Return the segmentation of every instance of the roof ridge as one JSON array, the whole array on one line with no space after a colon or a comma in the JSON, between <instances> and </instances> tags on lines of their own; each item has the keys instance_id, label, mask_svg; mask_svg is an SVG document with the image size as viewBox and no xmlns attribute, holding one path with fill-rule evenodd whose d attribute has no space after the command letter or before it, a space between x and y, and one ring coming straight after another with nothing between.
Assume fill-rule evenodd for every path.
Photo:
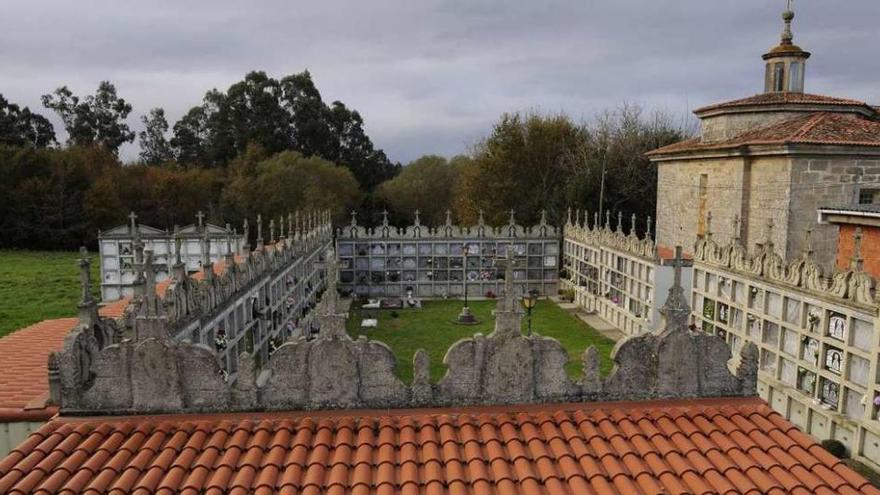
<instances>
[{"instance_id":1,"label":"roof ridge","mask_svg":"<svg viewBox=\"0 0 880 495\"><path fill-rule=\"evenodd\" d=\"M807 120L804 125L799 128L791 137L791 139L795 140L804 136L818 125L824 119L830 115L826 112L819 112L812 115Z\"/></svg>"}]
</instances>

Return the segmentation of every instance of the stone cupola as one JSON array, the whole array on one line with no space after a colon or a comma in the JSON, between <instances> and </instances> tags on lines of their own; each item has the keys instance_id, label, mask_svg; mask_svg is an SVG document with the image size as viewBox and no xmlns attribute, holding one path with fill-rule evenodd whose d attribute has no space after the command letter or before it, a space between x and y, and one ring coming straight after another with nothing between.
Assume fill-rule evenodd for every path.
<instances>
[{"instance_id":1,"label":"stone cupola","mask_svg":"<svg viewBox=\"0 0 880 495\"><path fill-rule=\"evenodd\" d=\"M793 43L793 36L791 25L795 15L792 9L792 1L788 0L788 7L782 16L785 24L784 29L781 35L780 44L762 56L766 63L765 70L765 93L780 93L784 92L799 93L804 93L805 65L811 54Z\"/></svg>"}]
</instances>

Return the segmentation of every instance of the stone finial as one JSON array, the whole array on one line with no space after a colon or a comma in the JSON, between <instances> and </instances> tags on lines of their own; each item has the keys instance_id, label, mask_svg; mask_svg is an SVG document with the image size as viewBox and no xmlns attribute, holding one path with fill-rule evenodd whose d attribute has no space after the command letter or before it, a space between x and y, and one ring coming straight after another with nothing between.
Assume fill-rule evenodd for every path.
<instances>
[{"instance_id":1,"label":"stone finial","mask_svg":"<svg viewBox=\"0 0 880 495\"><path fill-rule=\"evenodd\" d=\"M270 219L269 227L270 231L269 243L273 243L276 239L275 234L275 221L274 219Z\"/></svg>"},{"instance_id":2,"label":"stone finial","mask_svg":"<svg viewBox=\"0 0 880 495\"><path fill-rule=\"evenodd\" d=\"M483 226L481 225L485 225L484 214L483 210L481 208L478 212L478 225Z\"/></svg>"},{"instance_id":3,"label":"stone finial","mask_svg":"<svg viewBox=\"0 0 880 495\"><path fill-rule=\"evenodd\" d=\"M202 259L203 269L211 264L210 249L211 251L210 238L206 229L203 232L201 247L202 246Z\"/></svg>"},{"instance_id":4,"label":"stone finial","mask_svg":"<svg viewBox=\"0 0 880 495\"><path fill-rule=\"evenodd\" d=\"M581 226L580 215L580 210L578 209L575 210L576 218L575 223L577 226ZM584 219L586 223L587 217L586 211L585 213Z\"/></svg>"},{"instance_id":5,"label":"stone finial","mask_svg":"<svg viewBox=\"0 0 880 495\"><path fill-rule=\"evenodd\" d=\"M605 228L606 230L610 230L610 214L611 216L610 210L606 210Z\"/></svg>"},{"instance_id":6,"label":"stone finial","mask_svg":"<svg viewBox=\"0 0 880 495\"><path fill-rule=\"evenodd\" d=\"M279 218L279 223L278 221L279 229L279 238L285 238L285 228L284 215L282 214Z\"/></svg>"},{"instance_id":7,"label":"stone finial","mask_svg":"<svg viewBox=\"0 0 880 495\"><path fill-rule=\"evenodd\" d=\"M205 215L201 210L195 215L197 219L197 225L200 230L204 227L204 224Z\"/></svg>"},{"instance_id":8,"label":"stone finial","mask_svg":"<svg viewBox=\"0 0 880 495\"><path fill-rule=\"evenodd\" d=\"M249 245L250 247L249 241L250 231L249 222L247 218L245 218L243 224L243 233L244 241L245 245L244 246L246 251L249 250Z\"/></svg>"},{"instance_id":9,"label":"stone finial","mask_svg":"<svg viewBox=\"0 0 880 495\"><path fill-rule=\"evenodd\" d=\"M357 212L354 210L352 210L350 214L351 216L351 225L352 227L357 226Z\"/></svg>"},{"instance_id":10,"label":"stone finial","mask_svg":"<svg viewBox=\"0 0 880 495\"><path fill-rule=\"evenodd\" d=\"M864 260L862 256L861 249L863 232L861 227L857 227L853 239L853 252L849 267L854 271L862 271L864 266Z\"/></svg>"},{"instance_id":11,"label":"stone finial","mask_svg":"<svg viewBox=\"0 0 880 495\"><path fill-rule=\"evenodd\" d=\"M636 215L634 212L631 216L631 225L630 234L634 236L636 235Z\"/></svg>"},{"instance_id":12,"label":"stone finial","mask_svg":"<svg viewBox=\"0 0 880 495\"><path fill-rule=\"evenodd\" d=\"M448 208L445 213L446 213L446 226L452 226L452 214L450 210Z\"/></svg>"},{"instance_id":13,"label":"stone finial","mask_svg":"<svg viewBox=\"0 0 880 495\"><path fill-rule=\"evenodd\" d=\"M569 207L567 210L567 217L566 224L567 226L571 226L572 224L572 209Z\"/></svg>"},{"instance_id":14,"label":"stone finial","mask_svg":"<svg viewBox=\"0 0 880 495\"><path fill-rule=\"evenodd\" d=\"M144 271L145 283L144 287L145 291L144 298L144 302L146 307L145 316L157 316L159 300L156 290L156 279L155 266L153 263L153 254L152 250L145 251Z\"/></svg>"},{"instance_id":15,"label":"stone finial","mask_svg":"<svg viewBox=\"0 0 880 495\"><path fill-rule=\"evenodd\" d=\"M288 228L288 236L292 238L295 236L294 227L293 213L289 212L287 216Z\"/></svg>"},{"instance_id":16,"label":"stone finial","mask_svg":"<svg viewBox=\"0 0 880 495\"><path fill-rule=\"evenodd\" d=\"M541 210L540 225L543 225L541 226L547 225L547 223L546 210L544 209Z\"/></svg>"},{"instance_id":17,"label":"stone finial","mask_svg":"<svg viewBox=\"0 0 880 495\"><path fill-rule=\"evenodd\" d=\"M682 246L675 246L675 258L672 262L674 274L673 284L669 290L666 302L660 311L664 318L664 324L661 331L661 335L665 335L679 331L687 330L690 311L684 289L681 284L683 261Z\"/></svg>"},{"instance_id":18,"label":"stone finial","mask_svg":"<svg viewBox=\"0 0 880 495\"><path fill-rule=\"evenodd\" d=\"M509 225L514 226L515 224L515 211L514 209L510 209L509 214Z\"/></svg>"},{"instance_id":19,"label":"stone finial","mask_svg":"<svg viewBox=\"0 0 880 495\"><path fill-rule=\"evenodd\" d=\"M616 231L618 232L622 232L622 220L623 216L622 211L618 211L617 226Z\"/></svg>"},{"instance_id":20,"label":"stone finial","mask_svg":"<svg viewBox=\"0 0 880 495\"><path fill-rule=\"evenodd\" d=\"M652 238L652 218L650 215L647 217L646 228L646 239L651 240Z\"/></svg>"},{"instance_id":21,"label":"stone finial","mask_svg":"<svg viewBox=\"0 0 880 495\"><path fill-rule=\"evenodd\" d=\"M81 298L80 305L87 305L93 302L93 299L91 295L91 271L90 269L91 263L88 257L87 249L84 246L80 248L80 258L78 261L80 272Z\"/></svg>"},{"instance_id":22,"label":"stone finial","mask_svg":"<svg viewBox=\"0 0 880 495\"><path fill-rule=\"evenodd\" d=\"M711 240L713 234L712 233L712 212L708 210L706 218L706 235L707 239Z\"/></svg>"},{"instance_id":23,"label":"stone finial","mask_svg":"<svg viewBox=\"0 0 880 495\"><path fill-rule=\"evenodd\" d=\"M595 211L593 217L593 230L598 230L600 227L600 220L599 222L600 215L598 211Z\"/></svg>"},{"instance_id":24,"label":"stone finial","mask_svg":"<svg viewBox=\"0 0 880 495\"><path fill-rule=\"evenodd\" d=\"M262 225L263 223L261 214L257 214L257 245L258 247L262 247L264 240L263 241L262 229Z\"/></svg>"},{"instance_id":25,"label":"stone finial","mask_svg":"<svg viewBox=\"0 0 880 495\"><path fill-rule=\"evenodd\" d=\"M420 224L420 210L418 209L416 209L414 213L414 224L415 226L419 226Z\"/></svg>"},{"instance_id":26,"label":"stone finial","mask_svg":"<svg viewBox=\"0 0 880 495\"><path fill-rule=\"evenodd\" d=\"M733 239L735 243L739 243L741 239L741 220L739 214L735 214L733 221Z\"/></svg>"},{"instance_id":27,"label":"stone finial","mask_svg":"<svg viewBox=\"0 0 880 495\"><path fill-rule=\"evenodd\" d=\"M181 255L182 247L182 239L179 226L175 225L173 237L174 237L175 261L175 265L179 265L182 264L182 259Z\"/></svg>"},{"instance_id":28,"label":"stone finial","mask_svg":"<svg viewBox=\"0 0 880 495\"><path fill-rule=\"evenodd\" d=\"M805 232L805 246L804 257L807 259L811 259L814 251L813 250L812 229L808 228Z\"/></svg>"},{"instance_id":29,"label":"stone finial","mask_svg":"<svg viewBox=\"0 0 880 495\"><path fill-rule=\"evenodd\" d=\"M792 45L793 41L792 22L795 16L793 9L792 0L787 0L787 7L782 16L784 23L784 28L780 38L782 45Z\"/></svg>"},{"instance_id":30,"label":"stone finial","mask_svg":"<svg viewBox=\"0 0 880 495\"><path fill-rule=\"evenodd\" d=\"M389 225L388 214L389 214L387 210L388 209L384 209L382 213L382 224L383 226L387 226Z\"/></svg>"}]
</instances>

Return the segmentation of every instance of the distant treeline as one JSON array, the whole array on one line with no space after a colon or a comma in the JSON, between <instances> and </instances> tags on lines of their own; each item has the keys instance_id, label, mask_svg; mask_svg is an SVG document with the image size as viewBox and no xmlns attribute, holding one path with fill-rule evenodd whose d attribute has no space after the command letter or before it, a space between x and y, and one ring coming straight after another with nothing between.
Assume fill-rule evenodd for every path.
<instances>
[{"instance_id":1,"label":"distant treeline","mask_svg":"<svg viewBox=\"0 0 880 495\"><path fill-rule=\"evenodd\" d=\"M242 221L260 214L267 220L288 211L329 209L337 222L348 222L348 211L357 208L359 223L376 224L386 208L396 224L409 224L418 208L423 223L439 225L451 209L457 222L474 223L481 210L488 223L505 223L514 209L518 223L535 224L545 208L552 223L563 223L566 207L597 209L603 166L606 170L605 209L651 215L656 201L656 171L643 156L645 151L683 139L689 133L665 114L644 115L638 106L625 105L583 125L563 115L504 114L485 139L467 153L450 159L427 155L405 167L392 163L364 132L362 116L339 101L326 105L307 72L276 80L254 71L224 92L213 90L171 127L159 107L142 116L145 129L136 136L125 122L132 108L108 81L100 84L95 94L80 98L64 86L43 97L44 106L56 112L66 128L68 141L59 144L52 125L44 116L0 98L0 247L55 249L71 249L83 244L94 246L97 232L125 222L128 211L137 211L140 222L163 228L192 223L198 211L204 211L214 223L230 222L240 230ZM139 138L140 160L123 165L116 155L120 146Z\"/></svg>"}]
</instances>

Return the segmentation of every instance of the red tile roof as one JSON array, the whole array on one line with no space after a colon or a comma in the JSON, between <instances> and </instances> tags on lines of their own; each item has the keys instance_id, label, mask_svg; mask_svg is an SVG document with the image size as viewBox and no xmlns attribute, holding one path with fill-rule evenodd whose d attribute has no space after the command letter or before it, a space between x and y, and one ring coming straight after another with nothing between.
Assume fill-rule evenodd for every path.
<instances>
[{"instance_id":1,"label":"red tile roof","mask_svg":"<svg viewBox=\"0 0 880 495\"><path fill-rule=\"evenodd\" d=\"M719 150L758 145L778 145L799 144L880 147L880 122L841 114L820 112L807 114L747 131L732 139L719 142L703 143L699 137L677 143L649 152L647 156L653 156L695 151Z\"/></svg>"},{"instance_id":2,"label":"red tile roof","mask_svg":"<svg viewBox=\"0 0 880 495\"><path fill-rule=\"evenodd\" d=\"M215 494L225 493L358 494L640 494L880 494L875 488L757 398L654 402L519 406L432 410L308 412L72 419L59 418L39 429L0 462L0 493L147 493Z\"/></svg>"},{"instance_id":3,"label":"red tile roof","mask_svg":"<svg viewBox=\"0 0 880 495\"><path fill-rule=\"evenodd\" d=\"M57 407L46 407L45 403L48 398L48 379L47 362L50 353L61 349L65 337L77 322L77 318L61 318L63 319L46 320L22 329L0 339L0 361L4 370L0 376L0 422L31 421L46 421L57 413Z\"/></svg>"},{"instance_id":4,"label":"red tile roof","mask_svg":"<svg viewBox=\"0 0 880 495\"><path fill-rule=\"evenodd\" d=\"M816 105L847 106L863 106L870 110L874 109L862 101L813 94L781 92L783 93L767 93L759 94L749 97L707 106L695 110L694 113L698 114L714 110L735 108L740 107L791 104Z\"/></svg>"}]
</instances>

